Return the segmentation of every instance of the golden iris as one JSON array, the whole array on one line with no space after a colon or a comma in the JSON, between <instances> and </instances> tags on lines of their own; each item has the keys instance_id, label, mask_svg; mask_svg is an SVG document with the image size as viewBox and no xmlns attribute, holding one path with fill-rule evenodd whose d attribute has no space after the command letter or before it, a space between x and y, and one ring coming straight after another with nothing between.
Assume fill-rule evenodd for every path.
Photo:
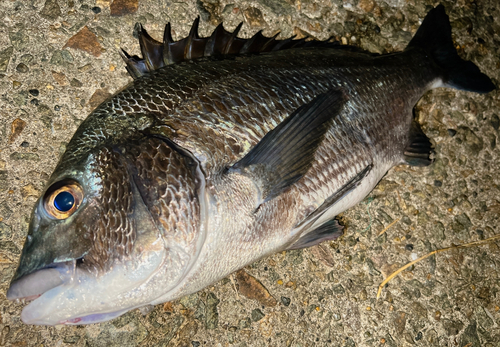
<instances>
[{"instance_id":1,"label":"golden iris","mask_svg":"<svg viewBox=\"0 0 500 347\"><path fill-rule=\"evenodd\" d=\"M54 184L51 188L49 188L44 198L44 207L49 215L57 219L64 219L69 217L77 210L83 199L83 191L81 187L78 183L73 181L69 182L62 182Z\"/></svg>"}]
</instances>

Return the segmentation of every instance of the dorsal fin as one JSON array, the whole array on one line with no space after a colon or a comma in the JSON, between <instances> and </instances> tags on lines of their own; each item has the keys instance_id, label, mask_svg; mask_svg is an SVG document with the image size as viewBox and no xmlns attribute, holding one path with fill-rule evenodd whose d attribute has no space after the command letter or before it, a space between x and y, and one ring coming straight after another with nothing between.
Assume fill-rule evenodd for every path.
<instances>
[{"instance_id":1,"label":"dorsal fin","mask_svg":"<svg viewBox=\"0 0 500 347\"><path fill-rule=\"evenodd\" d=\"M163 60L163 45L159 42L155 40L148 34L144 28L140 24L139 37L139 41L142 55L148 69L149 70L155 70L161 67L165 66Z\"/></svg>"},{"instance_id":2,"label":"dorsal fin","mask_svg":"<svg viewBox=\"0 0 500 347\"><path fill-rule=\"evenodd\" d=\"M190 59L194 59L203 57L203 55L206 43L206 38L200 38L198 33L199 23L199 17L197 17L194 22L192 26L189 34L186 41L184 51L184 57L189 60Z\"/></svg>"},{"instance_id":3,"label":"dorsal fin","mask_svg":"<svg viewBox=\"0 0 500 347\"><path fill-rule=\"evenodd\" d=\"M149 72L160 68L164 66L198 58L214 56L230 56L246 54L253 54L302 47L339 47L339 42L332 42L331 38L324 41L308 41L304 38L295 40L295 36L282 40L275 39L279 33L271 37L265 37L260 30L249 39L244 39L237 37L243 23L239 24L233 32L226 31L221 22L209 37L199 37L198 30L200 18L198 16L193 23L189 35L181 40L173 41L170 22L165 27L163 43L154 40L141 25L139 32L139 41L143 58L129 55L124 49L120 53L127 66L127 70L134 79L138 78Z\"/></svg>"},{"instance_id":4,"label":"dorsal fin","mask_svg":"<svg viewBox=\"0 0 500 347\"><path fill-rule=\"evenodd\" d=\"M145 74L149 71L146 65L145 60L140 58L136 56L130 56L125 50L121 49L119 52L122 58L126 63L126 68L129 73L131 77L135 79L140 77Z\"/></svg>"}]
</instances>

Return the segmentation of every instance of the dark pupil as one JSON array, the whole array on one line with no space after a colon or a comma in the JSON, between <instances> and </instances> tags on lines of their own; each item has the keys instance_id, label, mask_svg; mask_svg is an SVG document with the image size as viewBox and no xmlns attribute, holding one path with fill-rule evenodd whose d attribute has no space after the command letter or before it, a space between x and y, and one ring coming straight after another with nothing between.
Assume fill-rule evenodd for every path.
<instances>
[{"instance_id":1,"label":"dark pupil","mask_svg":"<svg viewBox=\"0 0 500 347\"><path fill-rule=\"evenodd\" d=\"M73 206L75 201L73 196L70 192L62 191L64 192L60 192L55 198L54 201L54 205L59 211L64 212L69 211L72 207Z\"/></svg>"}]
</instances>

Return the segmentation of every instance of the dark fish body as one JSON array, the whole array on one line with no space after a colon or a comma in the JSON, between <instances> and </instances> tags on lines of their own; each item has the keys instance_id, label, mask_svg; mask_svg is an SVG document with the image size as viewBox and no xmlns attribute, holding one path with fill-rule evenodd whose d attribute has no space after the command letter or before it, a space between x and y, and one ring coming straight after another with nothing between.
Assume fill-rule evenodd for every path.
<instances>
[{"instance_id":1,"label":"dark fish body","mask_svg":"<svg viewBox=\"0 0 500 347\"><path fill-rule=\"evenodd\" d=\"M154 68L156 55L152 54L143 61L129 63L129 71L138 77L132 84L101 105L81 124L51 178L47 190L36 207L19 267L8 295L12 298L42 295L23 311L23 321L34 324L89 323L110 319L136 307L168 301L199 290L258 259L281 250L307 247L340 236L341 229L334 217L363 199L392 166L403 163L419 166L431 164L432 146L413 117L412 108L425 92L436 87L447 86L478 92L488 92L495 86L474 64L460 59L452 46L447 18L441 6L431 11L405 52L380 56L345 47L304 47L223 58L202 58ZM57 201L59 190L72 184L80 187L82 196L69 216L48 218L43 211L52 200ZM40 288L32 289L36 273L44 273L50 280ZM434 39L427 42L433 31L444 31ZM57 312L47 309L56 300Z\"/></svg>"}]
</instances>

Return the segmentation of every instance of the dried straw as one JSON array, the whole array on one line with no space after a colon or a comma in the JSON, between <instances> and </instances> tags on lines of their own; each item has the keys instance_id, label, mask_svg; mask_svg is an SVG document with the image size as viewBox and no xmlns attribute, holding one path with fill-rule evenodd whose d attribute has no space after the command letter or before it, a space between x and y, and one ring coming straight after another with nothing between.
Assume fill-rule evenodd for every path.
<instances>
[{"instance_id":1,"label":"dried straw","mask_svg":"<svg viewBox=\"0 0 500 347\"><path fill-rule=\"evenodd\" d=\"M379 285L377 295L377 299L380 297L383 287L391 280L400 273L408 268L413 265L435 254L446 251L454 249L458 249L471 247L478 246L490 243L495 240L500 239L500 235L496 235L485 240L477 241L461 245L453 246L441 249L435 250L411 262L400 268L390 275Z\"/></svg>"}]
</instances>

